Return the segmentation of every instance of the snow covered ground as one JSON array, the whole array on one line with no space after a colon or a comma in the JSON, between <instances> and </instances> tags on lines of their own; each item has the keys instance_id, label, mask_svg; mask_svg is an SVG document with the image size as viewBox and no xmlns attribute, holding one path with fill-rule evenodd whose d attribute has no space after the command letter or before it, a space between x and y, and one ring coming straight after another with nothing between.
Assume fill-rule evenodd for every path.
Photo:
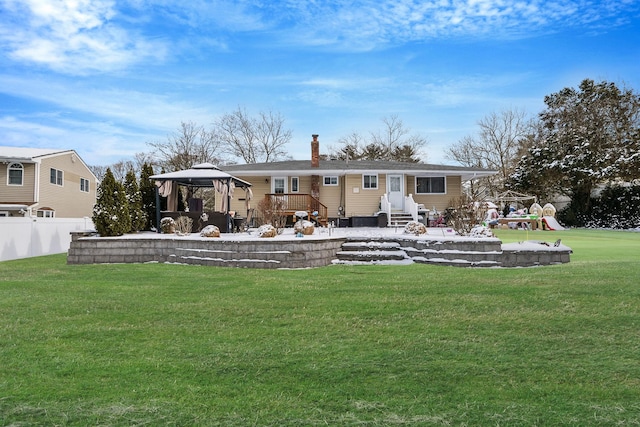
<instances>
[{"instance_id":1,"label":"snow covered ground","mask_svg":"<svg viewBox=\"0 0 640 427\"><path fill-rule=\"evenodd\" d=\"M323 239L348 237L349 238L382 239L387 238L391 239L396 238L439 241L470 241L495 241L500 239L493 237L478 237L460 236L453 229L445 227L439 228L427 228L427 233L419 236L406 233L404 227L371 228L365 227L355 228L317 228L312 235L306 235L298 238L293 228L285 228L277 237L267 238L260 238L256 229L251 229L247 232L229 233L221 233L220 237L214 239L225 241L240 241L255 240L260 241L266 239L280 241L287 241L305 239ZM555 241L528 240L515 243L502 244L502 250L551 251L571 249L562 244L554 246ZM181 236L177 235L148 232L134 234L127 234L117 238L132 238L183 239L206 240L212 238L201 237L197 232Z\"/></svg>"}]
</instances>

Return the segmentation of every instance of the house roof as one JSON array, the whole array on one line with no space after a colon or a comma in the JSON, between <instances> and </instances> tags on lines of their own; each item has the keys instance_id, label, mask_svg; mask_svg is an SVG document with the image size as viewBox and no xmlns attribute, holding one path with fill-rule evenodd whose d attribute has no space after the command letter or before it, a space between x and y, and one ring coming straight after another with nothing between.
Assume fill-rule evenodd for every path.
<instances>
[{"instance_id":1,"label":"house roof","mask_svg":"<svg viewBox=\"0 0 640 427\"><path fill-rule=\"evenodd\" d=\"M31 148L7 146L0 146L0 162L6 163L10 162L31 163L40 163L41 160L46 158L66 154L71 154L75 156L71 159L75 162L77 158L97 182L97 178L93 172L78 154L72 149L58 149L36 148Z\"/></svg>"},{"instance_id":2,"label":"house roof","mask_svg":"<svg viewBox=\"0 0 640 427\"><path fill-rule=\"evenodd\" d=\"M73 153L75 150L61 149L29 148L21 147L0 146L0 161L10 161L33 162L40 158L67 153Z\"/></svg>"},{"instance_id":3,"label":"house roof","mask_svg":"<svg viewBox=\"0 0 640 427\"><path fill-rule=\"evenodd\" d=\"M403 173L420 176L439 176L460 175L465 180L495 175L496 171L479 168L474 168L459 166L442 165L419 163L411 163L387 161L373 161L359 160L355 161L333 160L320 160L318 168L312 168L309 160L291 160L278 162L232 165L224 166L224 171L241 176L257 176L272 175L280 173L303 176L310 175L342 175L365 172L378 173Z\"/></svg>"}]
</instances>

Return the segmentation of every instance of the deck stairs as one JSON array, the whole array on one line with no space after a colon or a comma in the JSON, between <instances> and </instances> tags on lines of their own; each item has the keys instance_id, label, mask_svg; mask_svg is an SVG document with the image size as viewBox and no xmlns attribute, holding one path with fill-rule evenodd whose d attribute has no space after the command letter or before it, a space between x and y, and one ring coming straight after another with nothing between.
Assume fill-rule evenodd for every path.
<instances>
[{"instance_id":1,"label":"deck stairs","mask_svg":"<svg viewBox=\"0 0 640 427\"><path fill-rule=\"evenodd\" d=\"M393 227L402 227L406 226L410 222L414 220L411 214L400 211L392 211L391 213L389 225Z\"/></svg>"},{"instance_id":2,"label":"deck stairs","mask_svg":"<svg viewBox=\"0 0 640 427\"><path fill-rule=\"evenodd\" d=\"M417 263L437 265L463 266L470 267L500 267L502 252L500 240L491 241L425 240L397 237L399 238L348 238L343 244L341 249L337 254L337 259L332 262L336 264L354 264L358 265L375 264L402 264Z\"/></svg>"}]
</instances>

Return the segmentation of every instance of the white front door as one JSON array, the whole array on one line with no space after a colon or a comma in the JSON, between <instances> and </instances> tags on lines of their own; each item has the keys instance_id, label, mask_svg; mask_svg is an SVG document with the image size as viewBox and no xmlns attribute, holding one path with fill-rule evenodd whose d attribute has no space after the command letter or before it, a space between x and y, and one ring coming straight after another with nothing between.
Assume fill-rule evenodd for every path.
<instances>
[{"instance_id":1,"label":"white front door","mask_svg":"<svg viewBox=\"0 0 640 427\"><path fill-rule=\"evenodd\" d=\"M391 205L392 209L403 210L404 208L404 184L403 186L404 179L403 175L387 175L387 186L388 198Z\"/></svg>"}]
</instances>

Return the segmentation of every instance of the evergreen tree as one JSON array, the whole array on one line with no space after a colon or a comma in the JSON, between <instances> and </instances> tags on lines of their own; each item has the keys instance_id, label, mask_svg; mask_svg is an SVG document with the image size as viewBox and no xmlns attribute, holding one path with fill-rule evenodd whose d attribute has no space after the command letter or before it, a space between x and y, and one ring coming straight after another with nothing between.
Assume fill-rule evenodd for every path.
<instances>
[{"instance_id":1,"label":"evergreen tree","mask_svg":"<svg viewBox=\"0 0 640 427\"><path fill-rule=\"evenodd\" d=\"M582 82L578 89L566 88L545 98L546 109L540 114L538 130L526 140L529 147L510 178L514 188L540 195L541 186L551 193L567 195L572 199L565 220L571 225L584 225L579 222L572 222L588 213L591 209L592 191L599 185L622 180L631 180L639 178L640 154L640 96L629 89L619 89L615 84L607 82L596 83L588 79Z\"/></svg>"},{"instance_id":2,"label":"evergreen tree","mask_svg":"<svg viewBox=\"0 0 640 427\"><path fill-rule=\"evenodd\" d=\"M98 233L102 236L119 236L129 231L131 227L131 220L129 214L127 199L123 185L116 181L110 169L107 169L104 178L97 189L97 200L94 206L92 219Z\"/></svg>"},{"instance_id":3,"label":"evergreen tree","mask_svg":"<svg viewBox=\"0 0 640 427\"><path fill-rule=\"evenodd\" d=\"M155 225L156 217L156 192L155 185L149 177L154 175L153 167L149 163L144 163L142 167L140 178L139 189L141 195L142 209L145 215L145 220L146 220L144 228L146 230L150 230L157 225Z\"/></svg>"},{"instance_id":4,"label":"evergreen tree","mask_svg":"<svg viewBox=\"0 0 640 427\"><path fill-rule=\"evenodd\" d=\"M128 204L131 221L131 227L129 231L134 233L143 230L146 224L146 216L142 208L142 199L136 179L135 174L131 168L126 174L124 186Z\"/></svg>"}]
</instances>

